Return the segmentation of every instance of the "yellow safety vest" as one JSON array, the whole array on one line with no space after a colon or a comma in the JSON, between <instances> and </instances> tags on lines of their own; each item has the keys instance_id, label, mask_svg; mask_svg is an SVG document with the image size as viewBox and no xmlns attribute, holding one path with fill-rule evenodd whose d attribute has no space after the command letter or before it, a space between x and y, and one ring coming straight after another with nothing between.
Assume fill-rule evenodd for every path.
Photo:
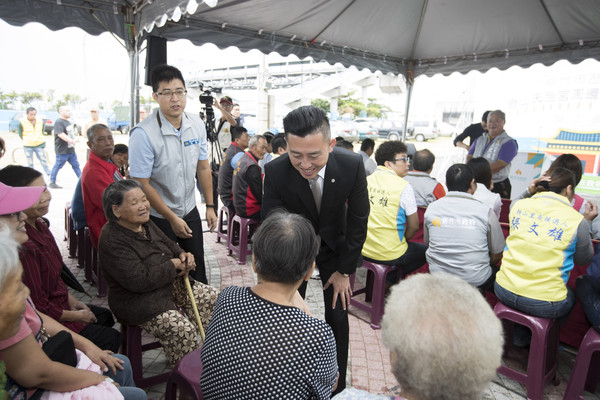
<instances>
[{"instance_id":1,"label":"yellow safety vest","mask_svg":"<svg viewBox=\"0 0 600 400\"><path fill-rule=\"evenodd\" d=\"M43 134L43 122L41 118L37 117L36 118L35 126L25 117L20 120L23 130L22 141L23 139L23 146L28 147L35 147L45 143L45 140Z\"/></svg>"},{"instance_id":2,"label":"yellow safety vest","mask_svg":"<svg viewBox=\"0 0 600 400\"><path fill-rule=\"evenodd\" d=\"M399 258L406 252L407 245L404 235L406 223L406 213L400 206L400 198L403 191L408 184L406 180L400 177L393 171L383 166L378 166L374 173L367 177L370 207L367 236L362 251L363 255L372 259L382 261L389 261Z\"/></svg>"},{"instance_id":3,"label":"yellow safety vest","mask_svg":"<svg viewBox=\"0 0 600 400\"><path fill-rule=\"evenodd\" d=\"M495 278L499 285L515 294L529 298L544 301L563 301L567 295L566 284L574 264L573 258L577 241L577 229L583 218L581 214L572 208L566 197L550 192L543 192L535 195L531 198L518 201L512 208L509 215L510 227L510 234L507 239L500 270Z\"/></svg>"}]
</instances>

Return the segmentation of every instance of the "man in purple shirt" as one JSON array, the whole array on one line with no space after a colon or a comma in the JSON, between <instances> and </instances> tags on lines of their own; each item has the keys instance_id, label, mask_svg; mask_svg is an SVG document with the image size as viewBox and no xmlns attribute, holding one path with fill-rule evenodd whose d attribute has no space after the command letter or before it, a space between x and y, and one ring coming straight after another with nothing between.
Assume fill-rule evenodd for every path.
<instances>
[{"instance_id":1,"label":"man in purple shirt","mask_svg":"<svg viewBox=\"0 0 600 400\"><path fill-rule=\"evenodd\" d=\"M468 153L467 161L474 157L483 157L490 162L493 175L493 186L492 191L499 194L503 198L510 199L511 193L511 184L509 179L510 167L512 161L517 154L518 150L518 145L516 141L506 133L504 129L505 121L505 115L501 110L496 110L489 113L487 125L488 131L475 140Z\"/></svg>"}]
</instances>

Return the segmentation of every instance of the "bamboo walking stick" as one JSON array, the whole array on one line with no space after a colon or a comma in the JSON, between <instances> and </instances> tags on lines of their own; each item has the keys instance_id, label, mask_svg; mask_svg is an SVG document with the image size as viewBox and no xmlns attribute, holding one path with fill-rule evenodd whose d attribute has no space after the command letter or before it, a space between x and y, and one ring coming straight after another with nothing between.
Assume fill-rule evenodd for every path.
<instances>
[{"instance_id":1,"label":"bamboo walking stick","mask_svg":"<svg viewBox=\"0 0 600 400\"><path fill-rule=\"evenodd\" d=\"M202 325L197 306L193 291L189 280L189 276L184 278L187 290L195 316L200 332L201 338L203 343L205 338L205 333Z\"/></svg>"}]
</instances>

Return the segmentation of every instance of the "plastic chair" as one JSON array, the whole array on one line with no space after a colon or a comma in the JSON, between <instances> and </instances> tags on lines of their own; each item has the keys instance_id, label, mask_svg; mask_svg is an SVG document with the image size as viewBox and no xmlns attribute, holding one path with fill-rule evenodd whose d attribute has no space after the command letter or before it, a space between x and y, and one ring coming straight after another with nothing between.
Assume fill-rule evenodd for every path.
<instances>
[{"instance_id":1,"label":"plastic chair","mask_svg":"<svg viewBox=\"0 0 600 400\"><path fill-rule=\"evenodd\" d=\"M84 234L83 241L84 245L82 249L84 252L84 280L90 283L94 283L93 266L93 248L88 227L85 226L83 234Z\"/></svg>"},{"instance_id":2,"label":"plastic chair","mask_svg":"<svg viewBox=\"0 0 600 400\"><path fill-rule=\"evenodd\" d=\"M217 227L217 237L216 242L219 243L223 238L226 244L228 243L228 235L231 229L232 218L231 217L229 208L223 205L219 211ZM227 222L226 224L223 221L224 214L227 216ZM225 224L226 228L223 228Z\"/></svg>"},{"instance_id":3,"label":"plastic chair","mask_svg":"<svg viewBox=\"0 0 600 400\"><path fill-rule=\"evenodd\" d=\"M76 258L78 253L78 247L77 232L74 228L74 223L71 214L71 202L67 202L65 205L65 211L64 209L65 217L65 238L68 242L69 258Z\"/></svg>"},{"instance_id":4,"label":"plastic chair","mask_svg":"<svg viewBox=\"0 0 600 400\"><path fill-rule=\"evenodd\" d=\"M502 198L501 200L502 204L500 213L499 222L504 223L508 223L509 221L509 217L511 201L510 199L506 199Z\"/></svg>"},{"instance_id":5,"label":"plastic chair","mask_svg":"<svg viewBox=\"0 0 600 400\"><path fill-rule=\"evenodd\" d=\"M235 214L231 223L231 228L228 241L228 250L232 253L236 253L238 256L238 264L242 265L246 263L246 258L248 254L251 254L251 250L248 243L250 236L250 229L254 228L255 230L260 224L260 220L245 218ZM237 244L233 243L232 237L239 237L239 240Z\"/></svg>"},{"instance_id":6,"label":"plastic chair","mask_svg":"<svg viewBox=\"0 0 600 400\"><path fill-rule=\"evenodd\" d=\"M77 256L78 262L77 267L80 268L84 268L85 264L85 254L86 256L85 248L86 244L85 239L85 228L80 228L82 229L77 230Z\"/></svg>"},{"instance_id":7,"label":"plastic chair","mask_svg":"<svg viewBox=\"0 0 600 400\"><path fill-rule=\"evenodd\" d=\"M593 327L590 327L586 334L580 347L577 356L564 396L564 400L585 399L582 395L584 390L594 393L597 386L600 381L600 333L596 331Z\"/></svg>"},{"instance_id":8,"label":"plastic chair","mask_svg":"<svg viewBox=\"0 0 600 400\"><path fill-rule=\"evenodd\" d=\"M386 276L394 268L388 265L378 264L363 260L362 266L368 270L367 277L367 281L364 287L354 291L355 273L350 276L350 283L352 290L352 296L350 300L350 304L355 307L370 314L371 320L371 328L377 330L381 328L380 324L384 310L384 304L386 285ZM365 292L365 302L372 301L370 306L355 299L354 297Z\"/></svg>"},{"instance_id":9,"label":"plastic chair","mask_svg":"<svg viewBox=\"0 0 600 400\"><path fill-rule=\"evenodd\" d=\"M506 321L526 326L531 330L532 334L528 360L527 369L525 373L520 372L503 365L498 368L498 372L527 386L527 399L542 400L544 387L551 380L555 386L559 384L559 379L557 373L559 337L559 325L557 320L532 316L513 309L499 302L494 307L494 314L503 322L505 329L505 350L512 342L512 332L513 324L505 324Z\"/></svg>"},{"instance_id":10,"label":"plastic chair","mask_svg":"<svg viewBox=\"0 0 600 400\"><path fill-rule=\"evenodd\" d=\"M507 223L502 223L501 221L500 225L505 239L507 239L510 234L510 225Z\"/></svg>"},{"instance_id":11,"label":"plastic chair","mask_svg":"<svg viewBox=\"0 0 600 400\"><path fill-rule=\"evenodd\" d=\"M173 370L167 382L165 397L165 400L176 400L177 388L191 396L196 400L204 400L200 384L200 381L202 370L201 349L197 349L183 357L177 364Z\"/></svg>"},{"instance_id":12,"label":"plastic chair","mask_svg":"<svg viewBox=\"0 0 600 400\"><path fill-rule=\"evenodd\" d=\"M98 289L97 293L97 297L105 297L107 294L107 285L105 279L103 278L101 269L98 263L98 254L97 249L94 248L91 242L90 232L88 227L84 227L84 247L85 251L84 272L84 280L92 284L96 285Z\"/></svg>"},{"instance_id":13,"label":"plastic chair","mask_svg":"<svg viewBox=\"0 0 600 400\"><path fill-rule=\"evenodd\" d=\"M424 243L424 227L423 229L424 223L424 215L427 209L427 207L418 206L417 209L417 213L419 220L419 229L411 239L410 241L413 242L420 243Z\"/></svg>"},{"instance_id":14,"label":"plastic chair","mask_svg":"<svg viewBox=\"0 0 600 400\"><path fill-rule=\"evenodd\" d=\"M166 382L171 372L165 372L148 377L143 377L142 362L142 352L161 347L161 343L157 341L145 344L142 344L142 329L136 326L121 324L121 330L123 337L123 341L121 349L121 353L127 356L130 360L133 378L138 388L145 388Z\"/></svg>"}]
</instances>

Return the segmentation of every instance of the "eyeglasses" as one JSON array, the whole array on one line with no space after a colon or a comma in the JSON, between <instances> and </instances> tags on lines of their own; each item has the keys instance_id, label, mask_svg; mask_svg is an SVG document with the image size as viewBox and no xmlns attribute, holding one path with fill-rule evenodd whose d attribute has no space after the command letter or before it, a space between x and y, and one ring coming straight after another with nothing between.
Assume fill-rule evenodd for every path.
<instances>
[{"instance_id":1,"label":"eyeglasses","mask_svg":"<svg viewBox=\"0 0 600 400\"><path fill-rule=\"evenodd\" d=\"M410 159L406 157L402 157L400 158L392 160L395 162L401 161L406 163L410 162Z\"/></svg>"},{"instance_id":2,"label":"eyeglasses","mask_svg":"<svg viewBox=\"0 0 600 400\"><path fill-rule=\"evenodd\" d=\"M185 96L187 94L187 90L184 90L180 89L178 90L173 91L169 90L165 90L162 92L156 92L157 95L162 96L171 97L174 95L180 98Z\"/></svg>"},{"instance_id":3,"label":"eyeglasses","mask_svg":"<svg viewBox=\"0 0 600 400\"><path fill-rule=\"evenodd\" d=\"M17 217L17 219L18 219L21 212L19 211L20 212L15 212L7 214L0 215L0 218L4 218L9 219L7 218Z\"/></svg>"}]
</instances>

